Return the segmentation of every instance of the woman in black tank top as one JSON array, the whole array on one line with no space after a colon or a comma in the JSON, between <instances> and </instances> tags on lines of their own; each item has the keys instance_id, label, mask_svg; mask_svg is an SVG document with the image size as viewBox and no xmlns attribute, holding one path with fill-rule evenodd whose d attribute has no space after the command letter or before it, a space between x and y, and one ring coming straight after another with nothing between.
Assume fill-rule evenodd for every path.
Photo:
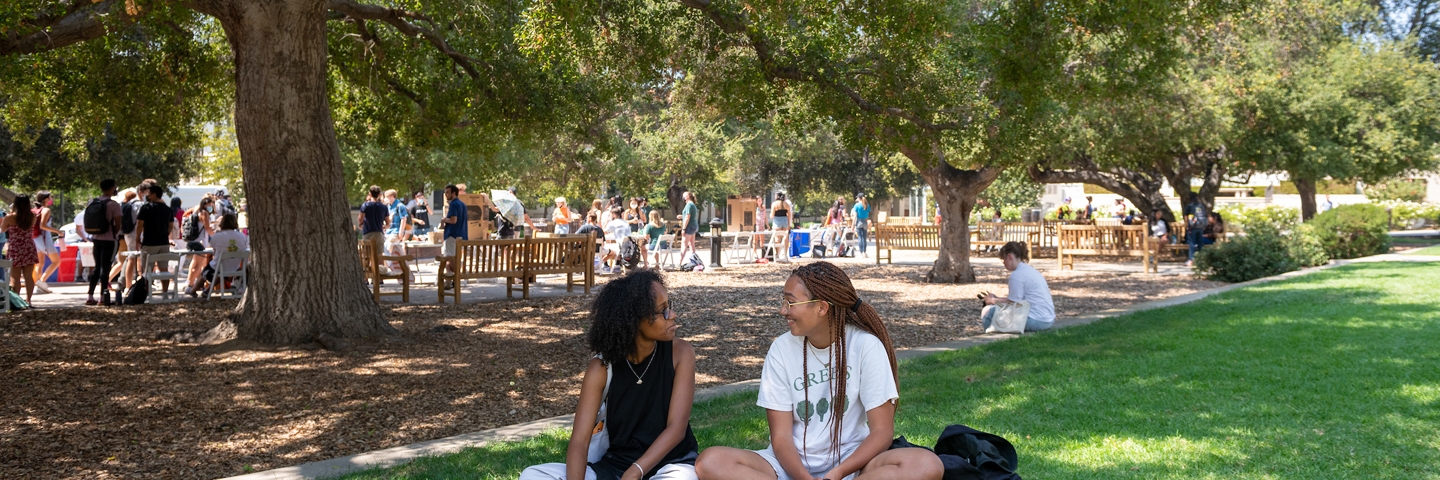
<instances>
[{"instance_id":1,"label":"woman in black tank top","mask_svg":"<svg viewBox=\"0 0 1440 480\"><path fill-rule=\"evenodd\" d=\"M679 327L659 272L642 268L603 286L592 306L588 340L594 355L585 373L565 462L531 466L521 473L520 480L584 479L591 473L599 480L630 478L690 480L696 478L693 467L699 448L688 422L694 397L695 355L692 345L675 335ZM608 437L608 448L601 449L591 443Z\"/></svg>"}]
</instances>

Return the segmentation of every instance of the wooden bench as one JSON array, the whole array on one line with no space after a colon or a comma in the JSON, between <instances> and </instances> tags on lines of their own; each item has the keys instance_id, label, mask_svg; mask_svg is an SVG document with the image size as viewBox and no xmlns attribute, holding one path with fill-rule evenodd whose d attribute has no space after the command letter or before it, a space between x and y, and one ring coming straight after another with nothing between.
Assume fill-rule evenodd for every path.
<instances>
[{"instance_id":1,"label":"wooden bench","mask_svg":"<svg viewBox=\"0 0 1440 480\"><path fill-rule=\"evenodd\" d=\"M501 240L457 240L454 257L437 257L438 263L437 285L439 290L438 302L443 303L447 295L453 298L455 304L460 304L461 288L464 281L473 279L496 278L506 278L506 298L513 298L513 293L517 290L522 291L522 298L528 298L528 284L524 270L526 247L526 239L505 239Z\"/></svg>"},{"instance_id":2,"label":"wooden bench","mask_svg":"<svg viewBox=\"0 0 1440 480\"><path fill-rule=\"evenodd\" d=\"M593 259L596 247L588 235L548 235L542 238L456 241L455 257L437 257L439 272L437 283L440 304L449 295L456 304L460 303L461 286L466 279L505 278L507 298L513 298L515 291L521 292L523 298L528 299L529 287L537 275L566 274L567 291L571 291L579 284L588 295L594 285ZM454 272L447 271L453 266Z\"/></svg>"},{"instance_id":3,"label":"wooden bench","mask_svg":"<svg viewBox=\"0 0 1440 480\"><path fill-rule=\"evenodd\" d=\"M525 272L527 281L537 275L566 274L567 292L571 292L576 285L582 286L586 294L590 293L594 285L593 259L595 254L595 244L589 235L557 235L547 238L526 238Z\"/></svg>"},{"instance_id":4,"label":"wooden bench","mask_svg":"<svg viewBox=\"0 0 1440 480\"><path fill-rule=\"evenodd\" d=\"M975 226L971 228L971 246L977 250L981 246L1002 246L1010 242L1024 242L1027 250L1027 257L1033 258L1033 248L1040 243L1044 227L1042 223L1034 222L980 222Z\"/></svg>"},{"instance_id":5,"label":"wooden bench","mask_svg":"<svg viewBox=\"0 0 1440 480\"><path fill-rule=\"evenodd\" d=\"M1096 225L1060 225L1057 243L1057 256L1061 270L1068 265L1073 270L1075 256L1137 256L1142 258L1146 272L1158 272L1158 266L1152 261L1155 249L1146 225L1116 225L1112 226Z\"/></svg>"},{"instance_id":6,"label":"wooden bench","mask_svg":"<svg viewBox=\"0 0 1440 480\"><path fill-rule=\"evenodd\" d=\"M911 250L925 250L938 251L940 247L939 225L897 225L885 224L874 226L874 238L876 250L876 265L880 264L882 257L887 264L892 262L892 249ZM891 217L892 220L898 217Z\"/></svg>"},{"instance_id":7,"label":"wooden bench","mask_svg":"<svg viewBox=\"0 0 1440 480\"><path fill-rule=\"evenodd\" d=\"M374 300L378 303L381 296L391 296L398 295L402 297L402 302L408 303L411 273L407 262L413 259L412 255L395 256L385 255L381 241L372 240L360 240L358 246L364 276L368 281L372 288ZM382 293L380 289L381 282L386 279L399 279L403 287L400 292ZM401 267L399 273L390 273L388 268L384 264L388 261L398 262Z\"/></svg>"}]
</instances>

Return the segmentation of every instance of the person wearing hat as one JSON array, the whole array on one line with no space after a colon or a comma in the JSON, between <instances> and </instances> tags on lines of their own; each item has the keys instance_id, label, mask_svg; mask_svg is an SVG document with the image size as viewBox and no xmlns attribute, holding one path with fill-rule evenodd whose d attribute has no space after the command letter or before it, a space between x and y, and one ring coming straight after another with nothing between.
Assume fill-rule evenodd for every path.
<instances>
[{"instance_id":1,"label":"person wearing hat","mask_svg":"<svg viewBox=\"0 0 1440 480\"><path fill-rule=\"evenodd\" d=\"M868 238L868 224L870 216L870 210L867 199L864 193L860 193L856 195L854 204L851 210L852 217L854 221L854 226L858 239L858 245L861 258L868 258L867 252Z\"/></svg>"},{"instance_id":2,"label":"person wearing hat","mask_svg":"<svg viewBox=\"0 0 1440 480\"><path fill-rule=\"evenodd\" d=\"M573 217L566 200L564 196L554 198L555 206L555 210L552 219L555 226L554 233L561 235L570 234L570 222Z\"/></svg>"}]
</instances>

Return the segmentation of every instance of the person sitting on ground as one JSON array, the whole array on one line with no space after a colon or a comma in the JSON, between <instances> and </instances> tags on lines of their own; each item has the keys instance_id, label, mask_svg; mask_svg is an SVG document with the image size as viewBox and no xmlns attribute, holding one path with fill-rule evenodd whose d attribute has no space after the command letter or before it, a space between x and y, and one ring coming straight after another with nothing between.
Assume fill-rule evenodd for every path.
<instances>
[{"instance_id":1,"label":"person sitting on ground","mask_svg":"<svg viewBox=\"0 0 1440 480\"><path fill-rule=\"evenodd\" d=\"M1018 301L1028 302L1030 306L1025 331L1041 331L1051 327L1055 319L1055 314L1052 297L1045 279L1037 270L1028 264L1028 253L1024 242L1009 242L1002 246L999 253L1006 270L1010 271L1007 296L999 297L990 292L984 299L985 307L982 311L982 329L989 329L998 306Z\"/></svg>"},{"instance_id":2,"label":"person sitting on ground","mask_svg":"<svg viewBox=\"0 0 1440 480\"><path fill-rule=\"evenodd\" d=\"M140 277L150 273L144 269L150 255L170 254L171 244L170 239L172 235L175 218L169 206L160 200L165 190L158 185L150 185L144 193L146 197L146 203L141 206L137 215L136 230L139 234L140 254L137 264L141 266ZM170 280L161 280L161 292L169 291ZM161 263L156 265L160 272L168 272L168 263Z\"/></svg>"},{"instance_id":3,"label":"person sitting on ground","mask_svg":"<svg viewBox=\"0 0 1440 480\"><path fill-rule=\"evenodd\" d=\"M211 243L216 253L205 267L202 273L205 284L201 288L205 291L204 295L207 300L215 288L208 288L216 281L215 274L220 268L220 254L226 252L234 252L249 251L249 245L248 236L239 230L238 215L231 213L222 216L220 222L220 230L211 237ZM233 271L244 267L239 260L226 260L226 269ZM223 285L214 285L214 287L220 287Z\"/></svg>"},{"instance_id":4,"label":"person sitting on ground","mask_svg":"<svg viewBox=\"0 0 1440 480\"><path fill-rule=\"evenodd\" d=\"M38 219L32 209L29 195L17 195L12 205L12 209L0 222L0 229L6 233L8 245L6 254L11 262L10 275L10 290L18 293L22 283L25 287L27 303L31 302L35 288L33 270L39 259L32 232ZM2 300L9 302L8 298Z\"/></svg>"},{"instance_id":5,"label":"person sitting on ground","mask_svg":"<svg viewBox=\"0 0 1440 480\"><path fill-rule=\"evenodd\" d=\"M600 290L591 308L588 341L594 355L584 373L565 461L528 467L519 475L520 480L650 479L669 480L696 479L694 464L699 447L689 423L694 394L696 354L692 345L677 336L678 324L662 277L656 270L641 269L609 282ZM608 448L591 462L592 435L600 431L608 436Z\"/></svg>"},{"instance_id":6,"label":"person sitting on ground","mask_svg":"<svg viewBox=\"0 0 1440 480\"><path fill-rule=\"evenodd\" d=\"M854 473L859 480L901 480L920 479L939 480L943 473L942 461L932 452L922 448L890 449L894 436L896 403L898 399L898 372L894 348L884 322L874 308L859 298L848 276L832 263L821 261L796 268L783 287L779 313L786 319L790 330L772 341L763 367L757 405L766 409L771 446L757 451L718 446L705 449L696 463L697 477L707 480L797 479L845 479Z\"/></svg>"}]
</instances>

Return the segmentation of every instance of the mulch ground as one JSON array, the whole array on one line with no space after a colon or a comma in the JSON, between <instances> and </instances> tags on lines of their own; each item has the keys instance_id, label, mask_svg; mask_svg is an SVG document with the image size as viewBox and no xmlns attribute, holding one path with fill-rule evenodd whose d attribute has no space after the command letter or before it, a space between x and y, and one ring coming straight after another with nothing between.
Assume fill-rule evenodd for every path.
<instances>
[{"instance_id":1,"label":"mulch ground","mask_svg":"<svg viewBox=\"0 0 1440 480\"><path fill-rule=\"evenodd\" d=\"M316 461L571 413L587 357L584 335L588 296L452 306L424 305L388 306L388 318L404 337L363 352L337 353L323 350L241 351L205 356L196 346L156 340L156 333L212 327L233 302L220 302L32 311L0 316L0 470L5 478L214 478ZM667 273L672 302L682 324L681 335L697 345L699 388L758 378L769 341L787 329L778 314L779 293L789 268L773 265L712 274ZM897 347L923 346L979 333L977 292L1005 292L1003 270L978 267L983 284L935 285L923 283L924 266L891 266L846 266L863 298L885 317ZM1191 278L1068 272L1047 272L1059 316L1072 316L1211 288L1220 284ZM446 324L458 329L432 334L432 329Z\"/></svg>"}]
</instances>

